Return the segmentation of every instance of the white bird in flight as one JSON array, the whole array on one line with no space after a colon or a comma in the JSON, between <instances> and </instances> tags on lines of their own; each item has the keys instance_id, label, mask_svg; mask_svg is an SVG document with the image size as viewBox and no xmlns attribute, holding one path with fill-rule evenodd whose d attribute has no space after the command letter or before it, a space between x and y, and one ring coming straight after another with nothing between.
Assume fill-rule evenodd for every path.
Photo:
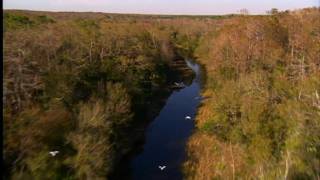
<instances>
[{"instance_id":1,"label":"white bird in flight","mask_svg":"<svg viewBox=\"0 0 320 180\"><path fill-rule=\"evenodd\" d=\"M189 116L187 116L184 118L190 120L192 118Z\"/></svg>"},{"instance_id":2,"label":"white bird in flight","mask_svg":"<svg viewBox=\"0 0 320 180\"><path fill-rule=\"evenodd\" d=\"M52 156L56 156L59 152L60 151L51 151L48 153Z\"/></svg>"},{"instance_id":3,"label":"white bird in flight","mask_svg":"<svg viewBox=\"0 0 320 180\"><path fill-rule=\"evenodd\" d=\"M158 166L161 170L161 171L165 169L167 167L165 166Z\"/></svg>"}]
</instances>

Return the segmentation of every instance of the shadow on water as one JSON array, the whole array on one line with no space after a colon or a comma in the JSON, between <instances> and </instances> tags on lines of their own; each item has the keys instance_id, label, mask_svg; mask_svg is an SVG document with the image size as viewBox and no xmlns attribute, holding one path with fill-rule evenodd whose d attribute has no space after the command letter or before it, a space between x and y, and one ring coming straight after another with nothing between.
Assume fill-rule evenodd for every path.
<instances>
[{"instance_id":1,"label":"shadow on water","mask_svg":"<svg viewBox=\"0 0 320 180\"><path fill-rule=\"evenodd\" d=\"M126 165L121 167L121 172L118 172L117 179L151 180L162 179L178 180L182 178L181 166L185 158L185 146L187 139L191 136L194 125L194 118L196 114L197 108L200 103L201 99L200 97L201 69L200 65L191 60L186 60L187 65L196 74L192 82L192 83L181 89L174 90L165 103L165 104L156 118L147 126L145 131L140 132L144 136L137 146L138 148L125 160L127 161ZM162 171L158 166L167 166ZM190 115L191 119L185 118Z\"/></svg>"}]
</instances>

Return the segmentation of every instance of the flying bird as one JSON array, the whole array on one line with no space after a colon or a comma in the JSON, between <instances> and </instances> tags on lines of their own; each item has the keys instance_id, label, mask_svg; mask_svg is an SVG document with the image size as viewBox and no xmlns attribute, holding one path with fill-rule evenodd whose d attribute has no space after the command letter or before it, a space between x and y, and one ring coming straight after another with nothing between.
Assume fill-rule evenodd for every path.
<instances>
[{"instance_id":1,"label":"flying bird","mask_svg":"<svg viewBox=\"0 0 320 180\"><path fill-rule=\"evenodd\" d=\"M165 169L167 167L165 166L158 166L161 170L161 171Z\"/></svg>"},{"instance_id":2,"label":"flying bird","mask_svg":"<svg viewBox=\"0 0 320 180\"><path fill-rule=\"evenodd\" d=\"M55 156L60 152L58 151L50 151L49 154L54 157Z\"/></svg>"},{"instance_id":3,"label":"flying bird","mask_svg":"<svg viewBox=\"0 0 320 180\"><path fill-rule=\"evenodd\" d=\"M184 118L190 120L192 118L189 116L187 116Z\"/></svg>"}]
</instances>

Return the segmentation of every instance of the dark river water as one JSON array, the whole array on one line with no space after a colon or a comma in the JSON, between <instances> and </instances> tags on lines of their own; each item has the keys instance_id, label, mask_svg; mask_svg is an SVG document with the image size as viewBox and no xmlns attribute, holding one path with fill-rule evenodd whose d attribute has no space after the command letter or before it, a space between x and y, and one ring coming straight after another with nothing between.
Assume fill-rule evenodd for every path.
<instances>
[{"instance_id":1,"label":"dark river water","mask_svg":"<svg viewBox=\"0 0 320 180\"><path fill-rule=\"evenodd\" d=\"M132 160L130 164L131 174L131 178L135 180L177 180L182 179L181 167L186 155L185 149L187 140L190 136L194 127L194 119L197 108L200 102L200 66L190 60L186 60L188 67L192 69L196 75L191 85L185 87L174 91L167 100L166 104L155 119L151 122L147 128L145 136L146 140L141 153L136 155ZM162 171L159 166L167 166ZM185 118L190 115L191 119Z\"/></svg>"}]
</instances>

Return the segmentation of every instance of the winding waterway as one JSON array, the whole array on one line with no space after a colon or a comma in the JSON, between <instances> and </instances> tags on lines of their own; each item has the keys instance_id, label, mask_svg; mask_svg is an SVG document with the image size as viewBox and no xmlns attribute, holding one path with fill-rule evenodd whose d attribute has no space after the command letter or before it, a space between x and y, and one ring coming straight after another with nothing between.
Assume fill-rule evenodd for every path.
<instances>
[{"instance_id":1,"label":"winding waterway","mask_svg":"<svg viewBox=\"0 0 320 180\"><path fill-rule=\"evenodd\" d=\"M132 179L137 180L151 180L164 179L177 180L182 179L181 167L185 157L185 146L187 140L191 134L194 127L194 119L197 108L200 102L200 66L190 60L186 60L188 67L192 69L196 75L191 84L181 89L175 90L168 99L165 106L162 109L159 114L150 124L147 128L145 136L145 143L142 152L136 155L132 160L130 164L131 174ZM165 169L162 170L158 167L160 166Z\"/></svg>"}]
</instances>

